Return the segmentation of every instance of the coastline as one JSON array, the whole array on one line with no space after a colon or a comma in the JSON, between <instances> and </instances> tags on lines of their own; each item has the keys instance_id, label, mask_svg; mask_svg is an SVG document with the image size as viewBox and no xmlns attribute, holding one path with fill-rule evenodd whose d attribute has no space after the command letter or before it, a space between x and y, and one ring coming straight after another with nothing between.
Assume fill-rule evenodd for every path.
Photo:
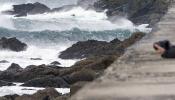
<instances>
[{"instance_id":1,"label":"coastline","mask_svg":"<svg viewBox=\"0 0 175 100\"><path fill-rule=\"evenodd\" d=\"M164 29L164 26L170 25L174 22L170 23L172 19L168 17L170 16L174 18L173 10L175 6L173 2L168 11L154 27L153 25L153 31L145 36L139 41L138 41L128 48L126 52L118 59L106 70L105 69L105 74L100 77L93 82L87 85L75 94L70 100L104 100L124 100L122 99L131 100L142 100L146 99L153 100L162 100L173 99L174 94L167 90L173 87L171 85L173 85L174 84L173 79L173 75L168 77L164 76L172 69L169 69L170 66L174 65L173 60L163 59L154 52L152 48L152 44L157 41L164 39L168 39L174 42L173 37L174 36L171 32L173 31L172 27L167 28L169 29ZM163 86L168 88L164 88L165 92L160 92ZM166 31L164 30L168 30L168 34L172 35L170 36L166 36ZM165 22L169 19L170 22L167 23ZM172 84L168 86L169 82ZM169 65L167 64L172 63ZM168 68L165 67L167 66ZM174 72L173 70L172 73ZM168 94L169 96L166 95Z\"/></svg>"},{"instance_id":2,"label":"coastline","mask_svg":"<svg viewBox=\"0 0 175 100\"><path fill-rule=\"evenodd\" d=\"M133 47L132 45L136 46L135 45L139 44L140 41L139 40L143 41L145 39L141 39L143 36L139 33L137 34L136 32L137 35L128 39L120 44L119 43L119 47L116 47L114 50L117 48L122 48L122 53L121 51L118 55L116 52L116 55L112 53L111 55L95 56L94 55L89 57L86 59L76 63L72 68L55 69L53 66L42 65L40 66L28 66L28 68L24 69L23 68L22 75L19 71L19 73L23 76L25 72L30 72L27 74L31 74L30 71L33 71L36 69L40 72L42 70L46 71L46 73L44 72L38 74L38 73L33 73L39 75L39 74L43 75L43 73L46 74L46 77L39 79L40 80L35 79L31 81L25 83L25 85L30 85L34 83L39 81L42 82L46 80L50 80L55 79L55 76L63 77L64 81L68 82L70 84L71 90L70 94L72 97L73 98L77 98L74 100L80 100L78 99L80 94L81 95L82 95L81 90L79 92L79 89L83 87L83 89L82 91L87 89L87 90L91 89L91 84L102 82L103 82L103 79L108 80L112 79L111 78L110 76L119 77L116 79L122 80L126 80L127 75L123 75L123 71L120 71L121 75L118 76L112 74L114 72L115 74L115 68L113 69L114 68L111 69L111 65L112 67L117 62L119 62L115 60L119 57L120 57L119 60L124 56L126 55L128 58L128 52L124 49L128 48L129 49ZM65 95L61 96L61 95L56 99L53 100L63 100L59 98L64 98L67 100L69 97L69 95ZM113 70L111 74L110 72L109 74L107 70ZM78 90L78 94L74 95ZM143 38L147 38L148 35L147 35ZM86 88L90 85L89 89ZM118 43L118 40L117 42L115 41L114 43ZM31 70L29 71L25 69L29 69ZM26 81L24 76L23 78L24 80ZM48 77L47 74L52 76L50 76ZM30 96L32 97L34 95L30 95L29 98ZM79 99L81 100L85 100L86 99ZM110 43L108 44L107 42L107 45L110 45ZM107 48L108 48L108 46L104 47ZM124 68L124 72L125 74L125 70ZM19 80L21 79L17 77ZM111 86L115 86L114 84ZM154 28L153 28L154 30L156 29ZM20 97L23 98L23 96ZM153 34L148 34L151 35ZM36 68L39 67L38 69ZM39 85L41 84L36 84ZM49 68L49 72L48 70ZM100 80L99 78L100 76Z\"/></svg>"}]
</instances>

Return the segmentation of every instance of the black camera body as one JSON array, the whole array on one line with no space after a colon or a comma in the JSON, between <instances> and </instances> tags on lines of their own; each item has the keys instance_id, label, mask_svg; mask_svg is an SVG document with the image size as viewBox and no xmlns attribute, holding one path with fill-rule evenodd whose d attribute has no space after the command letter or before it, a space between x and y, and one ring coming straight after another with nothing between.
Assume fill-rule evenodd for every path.
<instances>
[{"instance_id":1,"label":"black camera body","mask_svg":"<svg viewBox=\"0 0 175 100\"><path fill-rule=\"evenodd\" d=\"M160 41L153 44L155 44L156 44L165 49L165 50L169 50L171 45L169 41L167 40L162 40L164 41ZM155 45L152 47L156 50L159 49L155 47Z\"/></svg>"}]
</instances>

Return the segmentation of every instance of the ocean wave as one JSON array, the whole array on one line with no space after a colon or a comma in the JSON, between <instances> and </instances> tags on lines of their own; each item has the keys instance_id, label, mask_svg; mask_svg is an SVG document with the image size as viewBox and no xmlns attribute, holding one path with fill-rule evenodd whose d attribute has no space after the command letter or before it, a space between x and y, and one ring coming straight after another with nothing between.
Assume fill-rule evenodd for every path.
<instances>
[{"instance_id":1,"label":"ocean wave","mask_svg":"<svg viewBox=\"0 0 175 100\"><path fill-rule=\"evenodd\" d=\"M118 38L122 40L129 37L132 33L130 30L119 29L115 30L97 31L91 31L81 30L77 28L71 29L73 30L61 31L52 31L48 30L42 31L37 31L33 32L23 31L12 30L4 28L0 28L0 37L16 37L21 40L25 42L33 44L37 43L42 44L43 42L44 46L47 42L48 44L51 43L72 43L78 41L84 41L92 39L94 40L109 41L114 40L112 39Z\"/></svg>"},{"instance_id":2,"label":"ocean wave","mask_svg":"<svg viewBox=\"0 0 175 100\"><path fill-rule=\"evenodd\" d=\"M40 2L52 8L59 7L65 5L69 5L76 4L78 0L0 0L1 5L2 4L9 3L20 4L29 3Z\"/></svg>"}]
</instances>

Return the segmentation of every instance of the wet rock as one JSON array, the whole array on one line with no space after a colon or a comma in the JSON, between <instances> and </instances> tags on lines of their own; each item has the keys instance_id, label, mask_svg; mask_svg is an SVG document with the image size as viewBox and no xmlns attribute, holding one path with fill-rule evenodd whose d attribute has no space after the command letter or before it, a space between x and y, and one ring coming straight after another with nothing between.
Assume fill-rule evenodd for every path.
<instances>
[{"instance_id":1,"label":"wet rock","mask_svg":"<svg viewBox=\"0 0 175 100\"><path fill-rule=\"evenodd\" d=\"M99 0L94 4L94 8L103 10L108 9L107 14L109 16L114 16L119 15L124 16L122 15L127 15L129 19L133 22L137 24L141 24L146 23L144 24L149 24L153 25L158 22L163 15L167 12L171 0Z\"/></svg>"},{"instance_id":2,"label":"wet rock","mask_svg":"<svg viewBox=\"0 0 175 100\"><path fill-rule=\"evenodd\" d=\"M96 76L99 76L106 68L110 66L110 64L111 64L120 56L116 55L111 55L113 56L107 56L95 57L89 58L79 61L69 68L65 68L61 70L60 71L60 76L63 76L70 75L75 72L75 73L82 70L82 69L86 69L95 71L96 72Z\"/></svg>"},{"instance_id":3,"label":"wet rock","mask_svg":"<svg viewBox=\"0 0 175 100\"><path fill-rule=\"evenodd\" d=\"M87 69L82 69L82 70L75 72L72 73L72 74L64 76L63 78L67 83L72 84L73 84L80 81L92 81L96 78L97 78L96 74L93 70Z\"/></svg>"},{"instance_id":4,"label":"wet rock","mask_svg":"<svg viewBox=\"0 0 175 100\"><path fill-rule=\"evenodd\" d=\"M10 63L6 60L1 60L0 63Z\"/></svg>"},{"instance_id":5,"label":"wet rock","mask_svg":"<svg viewBox=\"0 0 175 100\"><path fill-rule=\"evenodd\" d=\"M57 61L53 61L55 62L50 63L50 65L56 66L61 65L61 63Z\"/></svg>"},{"instance_id":6,"label":"wet rock","mask_svg":"<svg viewBox=\"0 0 175 100\"><path fill-rule=\"evenodd\" d=\"M6 49L18 52L21 51L26 50L27 46L26 44L20 41L14 37L15 38L8 38L2 37L0 40L0 49Z\"/></svg>"},{"instance_id":7,"label":"wet rock","mask_svg":"<svg viewBox=\"0 0 175 100\"><path fill-rule=\"evenodd\" d=\"M78 82L72 85L71 86L70 88L71 92L70 90L71 97L73 95L83 87L90 82L86 82L80 81L82 82Z\"/></svg>"},{"instance_id":8,"label":"wet rock","mask_svg":"<svg viewBox=\"0 0 175 100\"><path fill-rule=\"evenodd\" d=\"M16 17L27 16L27 14L41 14L47 12L51 11L50 10L50 8L49 8L45 5L38 2L34 3L22 4L17 5L13 5L13 9L11 11L7 11L3 12L3 13L15 15Z\"/></svg>"},{"instance_id":9,"label":"wet rock","mask_svg":"<svg viewBox=\"0 0 175 100\"><path fill-rule=\"evenodd\" d=\"M99 49L97 48L101 48L105 46L103 45L107 45L108 43L103 41L89 40L88 41L78 42L71 47L66 50L60 53L62 54L58 56L63 59L79 59L88 57L92 55L95 55L101 52L97 50Z\"/></svg>"},{"instance_id":10,"label":"wet rock","mask_svg":"<svg viewBox=\"0 0 175 100\"><path fill-rule=\"evenodd\" d=\"M23 70L23 68L21 68L18 64L12 63L8 69L7 67L7 71L9 71L18 72Z\"/></svg>"},{"instance_id":11,"label":"wet rock","mask_svg":"<svg viewBox=\"0 0 175 100\"><path fill-rule=\"evenodd\" d=\"M15 100L53 100L57 97L62 95L61 94L57 92L54 88L46 88L48 89L41 90L36 93L32 95L23 95L16 98Z\"/></svg>"},{"instance_id":12,"label":"wet rock","mask_svg":"<svg viewBox=\"0 0 175 100\"><path fill-rule=\"evenodd\" d=\"M43 60L40 58L30 58L30 60Z\"/></svg>"},{"instance_id":13,"label":"wet rock","mask_svg":"<svg viewBox=\"0 0 175 100\"><path fill-rule=\"evenodd\" d=\"M17 79L16 75L17 75L24 70L17 64L14 63L12 64L11 65L7 70L0 72L0 80L2 80L12 82L16 82L16 77Z\"/></svg>"},{"instance_id":14,"label":"wet rock","mask_svg":"<svg viewBox=\"0 0 175 100\"><path fill-rule=\"evenodd\" d=\"M35 78L39 78L49 76L53 76L51 75L55 76L59 75L59 69L57 69L44 65L34 66L36 65L30 65L32 66L27 66L22 72L16 75L16 80L21 81L19 82L23 82L31 80Z\"/></svg>"},{"instance_id":15,"label":"wet rock","mask_svg":"<svg viewBox=\"0 0 175 100\"><path fill-rule=\"evenodd\" d=\"M63 88L69 88L69 84L65 82L65 80L60 77L48 76L47 77L37 78L31 80L24 83L22 86L37 87L48 87Z\"/></svg>"},{"instance_id":16,"label":"wet rock","mask_svg":"<svg viewBox=\"0 0 175 100\"><path fill-rule=\"evenodd\" d=\"M60 76L64 78L66 82L72 85L77 83L78 82L83 81L88 82L92 81L103 74L104 70L110 66L115 60L123 54L122 52L117 53L113 53L113 55L104 54L100 56L95 56L89 57L85 59L78 62L70 68L66 68L60 71ZM122 42L116 39L108 43L111 45L107 45L109 51L112 52L114 51L112 50L118 50L117 48L122 48L123 50L124 48L123 53L125 49L130 46L137 41L141 39L144 35L144 33L143 33L137 32L139 33L134 33L131 37L123 41ZM114 46L115 48L116 49L111 50ZM104 50L103 48L102 50ZM106 52L108 52L107 50Z\"/></svg>"},{"instance_id":17,"label":"wet rock","mask_svg":"<svg viewBox=\"0 0 175 100\"><path fill-rule=\"evenodd\" d=\"M16 97L20 96L16 94L14 95L7 95L3 97L0 97L0 100L15 100L16 98Z\"/></svg>"},{"instance_id":18,"label":"wet rock","mask_svg":"<svg viewBox=\"0 0 175 100\"><path fill-rule=\"evenodd\" d=\"M123 41L117 40L119 39L114 39L114 40L110 42L106 42L102 41L91 40L80 42L78 42L71 47L62 52L61 53L59 56L60 58L65 59L79 59L93 57L99 57L107 55L115 55L119 56L123 54L126 48L134 43L144 36L144 33L138 32L137 33L133 33L133 35L129 38Z\"/></svg>"},{"instance_id":19,"label":"wet rock","mask_svg":"<svg viewBox=\"0 0 175 100\"><path fill-rule=\"evenodd\" d=\"M51 67L45 65L41 65L37 66L33 65L28 66L24 69L23 70L15 65L15 67L14 64L12 64L13 66L10 66L7 70L0 72L0 80L3 80L13 82L25 82L31 80L35 78L39 78L48 76L52 75L55 76L59 75L59 71L60 69L51 68Z\"/></svg>"},{"instance_id":20,"label":"wet rock","mask_svg":"<svg viewBox=\"0 0 175 100\"><path fill-rule=\"evenodd\" d=\"M5 86L11 86L16 85L10 82L5 82L7 81L0 80L0 87Z\"/></svg>"}]
</instances>

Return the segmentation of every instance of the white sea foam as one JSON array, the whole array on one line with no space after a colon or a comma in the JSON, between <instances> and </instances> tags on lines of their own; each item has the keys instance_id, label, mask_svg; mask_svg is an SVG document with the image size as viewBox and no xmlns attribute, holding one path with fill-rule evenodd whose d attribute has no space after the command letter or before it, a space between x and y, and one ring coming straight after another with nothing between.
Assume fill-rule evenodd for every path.
<instances>
[{"instance_id":1,"label":"white sea foam","mask_svg":"<svg viewBox=\"0 0 175 100\"><path fill-rule=\"evenodd\" d=\"M6 11L12 9L12 5L14 4L10 3L6 3L4 4L0 4L0 28L1 27L7 28L14 29L13 24L10 18L9 17L11 16L7 15L3 15L1 12L3 11Z\"/></svg>"},{"instance_id":2,"label":"white sea foam","mask_svg":"<svg viewBox=\"0 0 175 100\"><path fill-rule=\"evenodd\" d=\"M76 27L77 28L81 30L94 31L102 31L106 30L127 29L131 31L131 32L135 31L150 32L151 30L152 29L146 27L148 26L144 24L145 25L136 26L130 21L125 18L119 18L114 22L110 22L105 12L97 12L93 10L86 10L81 7L74 7L73 9L66 11L62 11L53 13L49 13L33 15L29 15L25 17L16 18L16 17L4 15L0 14L0 27L4 27L9 29L13 29L25 31L41 31L45 30L58 31L65 31L70 30ZM71 60L67 61L62 60L57 57L59 52L63 50L60 47L58 48L54 46L53 48L42 48L32 45L31 44L27 50L28 51L19 52L5 51L1 51L0 54L0 60L6 60L10 62L6 64L0 64L0 70L5 70L10 64L11 63L16 63L21 65L24 69L27 65L30 65L35 64L33 65L47 64L51 62L56 60L60 61L63 65L64 66L70 66L75 63L75 60ZM11 8L12 3L2 3L4 4L0 4L1 8L0 7L0 11L8 10L12 8L12 6ZM40 58L44 60L33 61L29 59L31 58ZM28 3L31 0L27 0ZM64 48L64 49L68 47L68 45Z\"/></svg>"},{"instance_id":3,"label":"white sea foam","mask_svg":"<svg viewBox=\"0 0 175 100\"><path fill-rule=\"evenodd\" d=\"M42 90L46 88L41 88L31 87L27 87L19 86L23 83L16 83L15 82L16 86L6 86L0 87L0 96L11 95L17 94L20 95L26 94L31 95L35 93L39 90ZM70 92L70 89L68 88L55 88L59 93L66 94Z\"/></svg>"},{"instance_id":4,"label":"white sea foam","mask_svg":"<svg viewBox=\"0 0 175 100\"><path fill-rule=\"evenodd\" d=\"M77 3L77 0L0 0L0 4L11 3L17 4L32 3L39 2L44 4L50 7L50 8L54 8L59 7L65 5L72 5Z\"/></svg>"},{"instance_id":5,"label":"white sea foam","mask_svg":"<svg viewBox=\"0 0 175 100\"><path fill-rule=\"evenodd\" d=\"M11 63L16 63L18 64L23 68L27 67L29 65L36 65L47 64L45 65L52 63L50 62L57 61L61 63L60 67L61 66L66 67L70 67L72 65L77 61L79 60L65 60L58 58L58 53L66 48L62 47L64 46L57 48L59 47L52 48L54 47L50 48L49 47L45 48L42 48L34 46L29 46L29 48L25 51L20 52L16 52L5 50L0 51L0 61L2 60L6 60L10 63L0 63L0 70L5 70L9 67ZM31 60L31 58L40 58L43 60Z\"/></svg>"},{"instance_id":6,"label":"white sea foam","mask_svg":"<svg viewBox=\"0 0 175 100\"><path fill-rule=\"evenodd\" d=\"M86 10L80 7L74 7L73 9L66 11L62 11L58 12L41 14L33 15L29 15L26 17L21 17L17 18L13 16L9 15L4 15L0 13L0 27L3 27L9 29L15 30L14 33L11 31L9 32L12 32L10 36L16 36L12 34L17 34L16 30L19 31L29 31L28 34L32 31L37 31L36 34L39 33L44 30L49 30L50 32L55 31L66 31L71 30L74 28L78 28L81 30L89 31L89 34L91 31L95 31L114 30L121 29L125 30L126 29L132 31L130 32L139 31L150 33L151 29L146 27L148 26L145 24L137 26L132 23L132 22L125 18L118 18L117 20L110 22L105 12L97 12L93 10ZM54 61L58 61L63 65L59 65L62 66L69 67L79 60L63 60L58 58L59 52L63 51L65 49L70 46L69 44L59 45L41 47L40 45L35 45L40 43L41 45L42 41L38 41L38 43L34 44L28 44L28 42L26 43L30 46L29 47L26 51L18 52L14 52L5 50L1 50L0 53L0 60L6 60L10 62L8 63L0 63L0 70L5 70L9 67L11 63L15 63L19 64L22 68L24 68L29 65L33 65L48 64ZM76 0L0 0L0 12L12 9L12 5L15 4L30 3L39 2L43 3L52 8L70 4L74 4L78 1ZM45 89L43 88L24 87L18 86L21 84L17 84L17 86L8 86L0 87L0 96L15 94L20 94L18 95L27 94L32 94L40 90ZM115 33L116 37L112 35L111 34L112 38L114 38L118 37L125 38L121 31L119 34L116 30L117 36ZM70 92L70 89L57 89L57 91L64 93L66 93ZM40 58L43 60L31 60L31 58ZM38 35L34 35L35 39L37 38L35 37L41 38L41 33L38 37ZM73 35L71 35L70 39L73 38L77 38ZM54 35L50 37L58 36L57 35L53 34L48 34L50 35ZM100 40L103 38L99 38L95 37L95 39ZM104 38L107 35L103 35ZM20 39L22 38L18 35ZM26 36L30 37L29 35Z\"/></svg>"},{"instance_id":7,"label":"white sea foam","mask_svg":"<svg viewBox=\"0 0 175 100\"><path fill-rule=\"evenodd\" d=\"M109 21L107 16L105 12L97 12L93 10L86 10L81 7L75 7L70 10L66 11L55 12L51 13L39 14L33 15L29 15L25 17L21 17L19 18L11 16L12 17L5 15L0 15L1 20L0 21L0 26L3 27L11 29L13 29L25 31L38 31L49 30L56 31L54 30L61 31L70 30L74 28L78 28L83 30L94 31L112 30L119 29L128 29L132 31L132 30L139 29L139 27L135 26L132 22L125 18L119 18L113 23ZM13 8L11 7L12 3L10 4L5 4L1 5L0 3L0 6L2 6L0 10L1 11L7 10ZM141 30L144 30L145 26L144 28L143 26Z\"/></svg>"}]
</instances>

